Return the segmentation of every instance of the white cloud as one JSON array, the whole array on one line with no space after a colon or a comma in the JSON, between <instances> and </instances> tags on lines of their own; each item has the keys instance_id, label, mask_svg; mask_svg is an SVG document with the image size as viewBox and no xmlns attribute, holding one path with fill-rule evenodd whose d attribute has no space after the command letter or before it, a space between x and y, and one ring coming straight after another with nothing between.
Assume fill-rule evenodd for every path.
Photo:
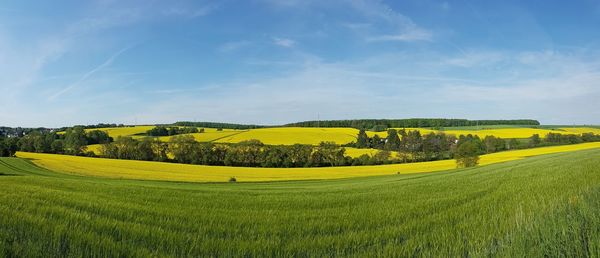
<instances>
[{"instance_id":1,"label":"white cloud","mask_svg":"<svg viewBox=\"0 0 600 258\"><path fill-rule=\"evenodd\" d=\"M390 35L383 35L370 37L366 40L372 42L381 41L401 41L405 42L418 41L432 41L432 35L430 32L422 30L414 29L400 34Z\"/></svg>"},{"instance_id":2,"label":"white cloud","mask_svg":"<svg viewBox=\"0 0 600 258\"><path fill-rule=\"evenodd\" d=\"M564 64L566 54L557 54L555 58L527 66L532 72L512 79L499 76L492 76L481 79L462 74L456 74L452 77L443 75L450 63L467 66L476 73L490 65L485 61L480 61L486 56L501 55L502 61L519 66L518 57L523 53L507 54L492 52L467 50L471 55L459 61L456 56L448 56L438 53L427 55L417 54L406 57L406 53L375 56L367 60L339 63L328 63L321 61L313 61L278 77L269 76L261 79L237 78L211 90L211 94L189 92L172 94L170 98L163 100L145 114L149 119L153 117L163 122L172 122L175 114L180 119L191 119L276 124L316 118L317 113L324 119L420 117L450 117L494 119L527 118L539 119L547 123L600 123L590 115L600 110L600 87L596 86L600 78L599 66L594 64L590 72L590 63L582 59L572 59ZM541 72L549 67L554 71L558 67L563 67L550 77ZM433 63L427 56L443 56L439 62ZM588 69L570 69L565 67L582 67L587 64ZM399 60L397 56L404 56L412 61Z\"/></svg>"},{"instance_id":3,"label":"white cloud","mask_svg":"<svg viewBox=\"0 0 600 258\"><path fill-rule=\"evenodd\" d=\"M460 56L446 58L442 61L446 64L453 66L466 67L466 68L479 66L478 67L490 65L500 62L509 58L508 53L503 53L499 51L471 51L467 52L460 52Z\"/></svg>"},{"instance_id":4,"label":"white cloud","mask_svg":"<svg viewBox=\"0 0 600 258\"><path fill-rule=\"evenodd\" d=\"M286 38L280 38L276 37L274 38L273 39L273 43L276 45L287 48L291 48L295 46L296 42L293 40Z\"/></svg>"},{"instance_id":5,"label":"white cloud","mask_svg":"<svg viewBox=\"0 0 600 258\"><path fill-rule=\"evenodd\" d=\"M246 40L243 40L239 41L235 41L227 42L219 46L217 49L219 52L223 52L227 53L229 52L233 52L248 46L251 45L251 42Z\"/></svg>"}]
</instances>

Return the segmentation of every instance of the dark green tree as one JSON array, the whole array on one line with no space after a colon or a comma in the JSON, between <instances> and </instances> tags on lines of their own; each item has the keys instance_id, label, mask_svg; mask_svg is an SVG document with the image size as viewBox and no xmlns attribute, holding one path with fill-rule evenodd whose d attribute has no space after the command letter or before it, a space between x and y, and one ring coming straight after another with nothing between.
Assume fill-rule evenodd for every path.
<instances>
[{"instance_id":1,"label":"dark green tree","mask_svg":"<svg viewBox=\"0 0 600 258\"><path fill-rule=\"evenodd\" d=\"M387 137L385 142L384 149L390 151L398 151L400 148L400 141L401 141L396 130L394 129L389 129L387 133L388 133Z\"/></svg>"},{"instance_id":2,"label":"dark green tree","mask_svg":"<svg viewBox=\"0 0 600 258\"><path fill-rule=\"evenodd\" d=\"M108 143L113 141L113 139L109 136L107 132L99 130L91 130L86 133L87 139L87 143L90 144L103 144Z\"/></svg>"},{"instance_id":3,"label":"dark green tree","mask_svg":"<svg viewBox=\"0 0 600 258\"><path fill-rule=\"evenodd\" d=\"M530 147L534 147L540 145L541 143L541 139L539 135L540 134L533 134L529 139L529 145Z\"/></svg>"},{"instance_id":4,"label":"dark green tree","mask_svg":"<svg viewBox=\"0 0 600 258\"><path fill-rule=\"evenodd\" d=\"M475 142L471 141L466 141L458 146L455 155L456 163L458 168L465 167L472 167L477 165L479 161L479 148Z\"/></svg>"},{"instance_id":5,"label":"dark green tree","mask_svg":"<svg viewBox=\"0 0 600 258\"><path fill-rule=\"evenodd\" d=\"M174 155L175 160L181 163L191 163L198 159L197 154L197 146L199 143L195 140L193 136L189 135L181 135L177 136L174 136L170 138L169 145L169 152Z\"/></svg>"},{"instance_id":6,"label":"dark green tree","mask_svg":"<svg viewBox=\"0 0 600 258\"><path fill-rule=\"evenodd\" d=\"M379 149L383 149L384 145L384 141L381 139L379 135L375 134L370 140L370 144L371 148Z\"/></svg>"},{"instance_id":7,"label":"dark green tree","mask_svg":"<svg viewBox=\"0 0 600 258\"><path fill-rule=\"evenodd\" d=\"M369 140L370 140L366 133L364 129L360 129L359 134L358 132L356 147L359 148L369 148Z\"/></svg>"},{"instance_id":8,"label":"dark green tree","mask_svg":"<svg viewBox=\"0 0 600 258\"><path fill-rule=\"evenodd\" d=\"M73 155L79 155L83 154L86 149L87 143L87 139L86 134L84 128L80 126L77 126L66 130L64 143L66 152Z\"/></svg>"}]
</instances>

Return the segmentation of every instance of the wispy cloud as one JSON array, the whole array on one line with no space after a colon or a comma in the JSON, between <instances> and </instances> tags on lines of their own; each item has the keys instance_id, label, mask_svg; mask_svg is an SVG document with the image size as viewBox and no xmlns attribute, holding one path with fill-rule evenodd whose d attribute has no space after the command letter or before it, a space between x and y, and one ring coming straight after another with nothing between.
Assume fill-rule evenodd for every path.
<instances>
[{"instance_id":1,"label":"wispy cloud","mask_svg":"<svg viewBox=\"0 0 600 258\"><path fill-rule=\"evenodd\" d=\"M167 120L175 114L181 117L201 117L208 120L224 120L254 123L284 123L297 120L314 119L318 113L322 118L341 119L348 118L429 116L433 117L500 118L531 117L547 122L567 123L585 122L586 116L578 116L578 110L594 110L594 99L600 99L600 89L596 86L600 78L600 66L579 58L567 58L571 53L560 54L556 53L551 57L524 64L519 61L521 55L535 56L535 54L486 52L467 49L468 57L450 55L442 53L421 54L408 57L411 62L398 61L397 55L387 54L360 61L339 63L313 62L280 76L271 76L260 79L236 78L217 90L219 98L205 97L201 93L185 92L172 92L168 99L161 100L146 116ZM460 67L467 67L475 73L487 71L489 64L483 59L497 55L514 67L526 69L532 73L508 79L498 75L479 80L464 74L445 75L451 62ZM443 56L433 64L429 56ZM546 69L557 70L550 76L544 73ZM351 105L352 109L338 108ZM183 109L179 103L186 103ZM187 113L180 110L194 110Z\"/></svg>"},{"instance_id":2,"label":"wispy cloud","mask_svg":"<svg viewBox=\"0 0 600 258\"><path fill-rule=\"evenodd\" d=\"M419 26L410 18L396 11L381 1L355 0L348 0L351 6L357 11L373 23L377 23L379 26L373 26L379 29L379 31L375 31L367 37L367 41L373 42L380 41L401 41L405 42L416 41L431 41L433 37L432 32Z\"/></svg>"},{"instance_id":3,"label":"wispy cloud","mask_svg":"<svg viewBox=\"0 0 600 258\"><path fill-rule=\"evenodd\" d=\"M499 51L468 51L470 52L459 51L460 55L459 56L446 58L443 61L443 63L453 66L466 67L479 67L498 63L509 58L509 53L503 53Z\"/></svg>"},{"instance_id":4,"label":"wispy cloud","mask_svg":"<svg viewBox=\"0 0 600 258\"><path fill-rule=\"evenodd\" d=\"M274 37L273 39L273 43L276 45L287 48L291 48L295 46L296 44L297 43L293 40L286 38L282 38Z\"/></svg>"},{"instance_id":5,"label":"wispy cloud","mask_svg":"<svg viewBox=\"0 0 600 258\"><path fill-rule=\"evenodd\" d=\"M54 100L59 97L71 90L79 86L83 82L84 82L96 73L109 66L121 55L125 52L132 48L131 47L127 47L122 49L115 53L111 56L105 61L101 64L82 75L79 79L48 97L48 100Z\"/></svg>"},{"instance_id":6,"label":"wispy cloud","mask_svg":"<svg viewBox=\"0 0 600 258\"><path fill-rule=\"evenodd\" d=\"M227 53L236 51L245 47L251 45L251 42L246 40L242 40L240 41L235 41L227 42L219 46L217 49L219 52L223 52Z\"/></svg>"},{"instance_id":7,"label":"wispy cloud","mask_svg":"<svg viewBox=\"0 0 600 258\"><path fill-rule=\"evenodd\" d=\"M432 41L432 35L430 32L423 30L412 30L403 33L392 35L385 35L375 36L367 38L367 41L373 42L382 41L401 41L405 42L418 41Z\"/></svg>"}]
</instances>

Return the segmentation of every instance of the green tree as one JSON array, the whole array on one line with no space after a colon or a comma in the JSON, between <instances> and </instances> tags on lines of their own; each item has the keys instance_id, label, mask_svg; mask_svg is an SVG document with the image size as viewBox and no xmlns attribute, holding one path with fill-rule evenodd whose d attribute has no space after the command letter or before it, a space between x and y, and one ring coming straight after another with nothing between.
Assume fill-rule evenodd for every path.
<instances>
[{"instance_id":1,"label":"green tree","mask_svg":"<svg viewBox=\"0 0 600 258\"><path fill-rule=\"evenodd\" d=\"M4 137L0 136L0 157L5 157L9 156L8 149L8 147L6 146Z\"/></svg>"},{"instance_id":2,"label":"green tree","mask_svg":"<svg viewBox=\"0 0 600 258\"><path fill-rule=\"evenodd\" d=\"M57 139L52 142L51 147L52 153L63 154L64 152L64 141L60 139Z\"/></svg>"},{"instance_id":3,"label":"green tree","mask_svg":"<svg viewBox=\"0 0 600 258\"><path fill-rule=\"evenodd\" d=\"M476 143L472 141L466 141L458 146L455 155L456 162L458 168L465 167L472 167L477 165L479 161L479 149Z\"/></svg>"},{"instance_id":4,"label":"green tree","mask_svg":"<svg viewBox=\"0 0 600 258\"><path fill-rule=\"evenodd\" d=\"M169 150L174 156L175 160L181 163L191 163L199 157L196 157L197 153L197 146L199 143L195 140L193 136L189 135L180 135L178 136L174 136L170 138L169 145Z\"/></svg>"},{"instance_id":5,"label":"green tree","mask_svg":"<svg viewBox=\"0 0 600 258\"><path fill-rule=\"evenodd\" d=\"M143 138L142 140L138 141L135 145L134 159L139 160L143 160L150 161L155 160L154 145L154 143L155 139L147 138Z\"/></svg>"},{"instance_id":6,"label":"green tree","mask_svg":"<svg viewBox=\"0 0 600 258\"><path fill-rule=\"evenodd\" d=\"M371 157L371 161L370 164L384 164L389 162L390 161L391 153L390 151L382 150L376 153Z\"/></svg>"},{"instance_id":7,"label":"green tree","mask_svg":"<svg viewBox=\"0 0 600 258\"><path fill-rule=\"evenodd\" d=\"M372 148L379 149L383 149L384 145L383 141L380 137L380 136L376 134L371 138L370 143L371 141L370 145Z\"/></svg>"},{"instance_id":8,"label":"green tree","mask_svg":"<svg viewBox=\"0 0 600 258\"><path fill-rule=\"evenodd\" d=\"M345 149L338 146L333 142L321 142L313 154L318 157L319 157L323 164L331 166L343 165L345 161Z\"/></svg>"},{"instance_id":9,"label":"green tree","mask_svg":"<svg viewBox=\"0 0 600 258\"><path fill-rule=\"evenodd\" d=\"M389 129L388 132L388 134L385 142L384 149L390 151L398 151L400 147L400 141L401 141L396 130L394 129Z\"/></svg>"},{"instance_id":10,"label":"green tree","mask_svg":"<svg viewBox=\"0 0 600 258\"><path fill-rule=\"evenodd\" d=\"M87 141L88 144L103 144L108 143L113 141L113 139L109 136L107 132L99 130L91 130L86 133Z\"/></svg>"},{"instance_id":11,"label":"green tree","mask_svg":"<svg viewBox=\"0 0 600 258\"><path fill-rule=\"evenodd\" d=\"M366 133L364 129L360 129L359 134L358 132L356 147L359 148L368 148L369 146L369 138Z\"/></svg>"},{"instance_id":12,"label":"green tree","mask_svg":"<svg viewBox=\"0 0 600 258\"><path fill-rule=\"evenodd\" d=\"M87 144L87 139L86 134L84 128L80 126L75 126L77 127L70 128L66 130L64 143L65 147L67 153L75 155L81 155L85 151Z\"/></svg>"},{"instance_id":13,"label":"green tree","mask_svg":"<svg viewBox=\"0 0 600 258\"><path fill-rule=\"evenodd\" d=\"M484 138L483 142L485 146L486 152L487 153L491 153L501 151L505 149L506 147L506 141L500 138L488 135Z\"/></svg>"},{"instance_id":14,"label":"green tree","mask_svg":"<svg viewBox=\"0 0 600 258\"><path fill-rule=\"evenodd\" d=\"M539 134L533 134L529 139L529 146L532 147L538 146L541 142L541 138L540 138Z\"/></svg>"},{"instance_id":15,"label":"green tree","mask_svg":"<svg viewBox=\"0 0 600 258\"><path fill-rule=\"evenodd\" d=\"M423 140L419 130L410 130L403 138L403 144L408 152L412 153L414 156L423 150Z\"/></svg>"},{"instance_id":16,"label":"green tree","mask_svg":"<svg viewBox=\"0 0 600 258\"><path fill-rule=\"evenodd\" d=\"M313 151L313 147L309 145L299 144L295 144L290 147L289 152L287 157L292 167L303 167L308 165L309 163L310 157Z\"/></svg>"},{"instance_id":17,"label":"green tree","mask_svg":"<svg viewBox=\"0 0 600 258\"><path fill-rule=\"evenodd\" d=\"M511 150L512 149L518 149L519 147L519 143L516 139L512 138L514 139L510 139L507 145L507 149Z\"/></svg>"}]
</instances>

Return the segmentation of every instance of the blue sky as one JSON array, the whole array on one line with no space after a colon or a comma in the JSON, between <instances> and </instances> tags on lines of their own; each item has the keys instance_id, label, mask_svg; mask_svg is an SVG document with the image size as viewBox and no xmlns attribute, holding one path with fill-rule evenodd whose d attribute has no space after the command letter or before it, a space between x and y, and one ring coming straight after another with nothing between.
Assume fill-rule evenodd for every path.
<instances>
[{"instance_id":1,"label":"blue sky","mask_svg":"<svg viewBox=\"0 0 600 258\"><path fill-rule=\"evenodd\" d=\"M437 117L487 119L534 118L545 124L600 124L600 1L436 1L418 0L396 1L340 0L323 1L302 0L194 1L4 1L0 5L0 126L59 126L105 122L133 124L168 123L182 120L269 124L321 119Z\"/></svg>"}]
</instances>

